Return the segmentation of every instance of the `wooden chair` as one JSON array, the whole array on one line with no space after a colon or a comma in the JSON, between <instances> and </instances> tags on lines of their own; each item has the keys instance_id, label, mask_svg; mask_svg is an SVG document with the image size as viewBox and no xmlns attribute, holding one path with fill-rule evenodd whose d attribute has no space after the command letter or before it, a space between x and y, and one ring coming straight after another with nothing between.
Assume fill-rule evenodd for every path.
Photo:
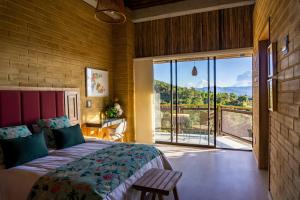
<instances>
[{"instance_id":1,"label":"wooden chair","mask_svg":"<svg viewBox=\"0 0 300 200\"><path fill-rule=\"evenodd\" d=\"M123 142L125 134L124 136L124 134L127 128L127 122L125 121L123 122L119 123L121 124L116 125L116 127L112 128L108 128L109 132L109 134L110 140L114 141L118 141Z\"/></svg>"}]
</instances>

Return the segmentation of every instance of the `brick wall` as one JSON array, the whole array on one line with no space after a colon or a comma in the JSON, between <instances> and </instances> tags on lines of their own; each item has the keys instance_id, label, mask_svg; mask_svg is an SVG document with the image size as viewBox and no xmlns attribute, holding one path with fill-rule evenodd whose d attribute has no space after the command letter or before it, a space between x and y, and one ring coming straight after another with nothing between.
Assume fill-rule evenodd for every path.
<instances>
[{"instance_id":1,"label":"brick wall","mask_svg":"<svg viewBox=\"0 0 300 200\"><path fill-rule=\"evenodd\" d=\"M113 70L114 78L113 77L114 85L114 97L118 98L121 104L124 108L125 114L128 124L125 140L128 141L135 141L134 118L134 96L133 69L134 47L134 24L128 19L126 23L121 25L115 25L113 28L113 36L114 40L113 43L116 48L114 50L114 66ZM130 16L130 14L127 15Z\"/></svg>"},{"instance_id":2,"label":"brick wall","mask_svg":"<svg viewBox=\"0 0 300 200\"><path fill-rule=\"evenodd\" d=\"M269 113L270 123L270 186L271 194L274 200L296 200L300 199L300 144L299 140L300 136L300 71L300 1L296 0L257 0L254 12L254 62L253 74L254 88L254 93L257 93L256 81L259 73L258 52L258 42L265 26L266 26L269 15L271 18L271 42L278 42L278 88L278 111ZM283 38L289 33L290 41L289 47L291 51L285 56L280 50L283 44ZM254 105L259 105L258 98L254 98ZM262 134L257 132L257 127L254 127L255 134ZM253 150L259 150L256 143ZM259 123L264 123L261 119Z\"/></svg>"},{"instance_id":3,"label":"brick wall","mask_svg":"<svg viewBox=\"0 0 300 200\"><path fill-rule=\"evenodd\" d=\"M112 68L113 64L112 51L113 47L112 42L112 26L94 20L94 9L81 0L8 0L0 0L0 85L11 86L68 87L76 87L80 88L81 96L81 104L82 122L95 117L108 99L109 98L91 98L93 101L93 109L85 109L85 67L89 66L110 71L110 95L112 98L113 92L113 87Z\"/></svg>"}]
</instances>

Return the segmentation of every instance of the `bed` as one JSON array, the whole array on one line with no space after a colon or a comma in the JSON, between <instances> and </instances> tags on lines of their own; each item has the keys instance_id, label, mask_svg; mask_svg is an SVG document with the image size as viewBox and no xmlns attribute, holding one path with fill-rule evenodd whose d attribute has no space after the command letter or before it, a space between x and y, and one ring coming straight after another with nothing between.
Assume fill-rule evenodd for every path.
<instances>
[{"instance_id":1,"label":"bed","mask_svg":"<svg viewBox=\"0 0 300 200\"><path fill-rule=\"evenodd\" d=\"M8 169L0 169L0 199L6 200L45 199L109 199L111 200L128 199L132 200L139 199L140 195L137 191L131 188L132 184L148 170L152 168L158 168L171 169L170 164L161 152L154 147L147 145L109 142L98 140L87 140L87 142L58 150L49 149L49 154L45 156ZM67 115L73 125L79 122L80 118L79 107L79 89L61 89L37 88L5 88L0 91L0 126L5 127L23 124L29 125L34 123L38 119L54 118L63 115Z\"/></svg>"}]
</instances>

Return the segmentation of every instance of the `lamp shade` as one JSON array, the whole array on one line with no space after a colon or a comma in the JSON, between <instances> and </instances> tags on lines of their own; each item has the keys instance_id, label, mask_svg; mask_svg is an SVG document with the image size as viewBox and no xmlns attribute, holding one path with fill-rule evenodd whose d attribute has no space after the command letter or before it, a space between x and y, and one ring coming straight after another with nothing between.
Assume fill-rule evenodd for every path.
<instances>
[{"instance_id":1,"label":"lamp shade","mask_svg":"<svg viewBox=\"0 0 300 200\"><path fill-rule=\"evenodd\" d=\"M123 0L98 0L98 1L95 14L95 18L101 21L108 23L123 23L126 21L125 8Z\"/></svg>"},{"instance_id":2,"label":"lamp shade","mask_svg":"<svg viewBox=\"0 0 300 200\"><path fill-rule=\"evenodd\" d=\"M198 72L196 66L194 66L192 70L192 76L197 76Z\"/></svg>"}]
</instances>

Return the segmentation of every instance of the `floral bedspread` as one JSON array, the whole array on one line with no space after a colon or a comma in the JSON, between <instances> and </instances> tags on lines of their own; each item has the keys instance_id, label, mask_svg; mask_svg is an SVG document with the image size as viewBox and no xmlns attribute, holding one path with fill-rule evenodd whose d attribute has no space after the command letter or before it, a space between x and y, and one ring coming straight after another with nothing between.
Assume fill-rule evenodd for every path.
<instances>
[{"instance_id":1,"label":"floral bedspread","mask_svg":"<svg viewBox=\"0 0 300 200\"><path fill-rule=\"evenodd\" d=\"M82 200L86 199L91 200L98 199L103 199L118 186L149 162L155 158L161 155L160 151L154 147L148 145L120 143L97 151L89 155L60 167L48 173L40 178L33 187L28 199L36 200L41 199L55 199L59 200L66 199Z\"/></svg>"}]
</instances>

